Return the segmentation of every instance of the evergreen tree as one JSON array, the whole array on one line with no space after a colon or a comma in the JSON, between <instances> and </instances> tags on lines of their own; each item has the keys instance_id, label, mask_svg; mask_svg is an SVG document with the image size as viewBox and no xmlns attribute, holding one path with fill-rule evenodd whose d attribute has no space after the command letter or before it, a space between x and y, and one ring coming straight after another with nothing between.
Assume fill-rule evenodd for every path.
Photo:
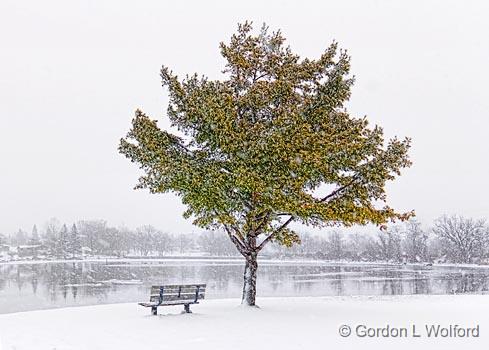
<instances>
[{"instance_id":1,"label":"evergreen tree","mask_svg":"<svg viewBox=\"0 0 489 350\"><path fill-rule=\"evenodd\" d=\"M15 245L19 246L20 245L24 245L28 243L28 235L24 230L20 229L19 229L12 239L12 243Z\"/></svg>"},{"instance_id":2,"label":"evergreen tree","mask_svg":"<svg viewBox=\"0 0 489 350\"><path fill-rule=\"evenodd\" d=\"M136 188L147 188L153 193L175 192L187 207L185 218L195 217L194 223L202 228L213 229L222 228L245 259L243 304L255 305L258 254L270 241L289 246L300 242L298 234L289 225L294 222L315 226L364 224L371 223L382 225L390 220L409 218L410 213L398 213L388 206L379 207L377 203L386 201L385 183L399 175L401 169L410 165L407 154L410 141L394 138L385 144L382 128L369 126L367 119L351 117L345 107L354 80L350 75L350 57L333 42L317 60L302 59L284 44L285 40L280 31L271 33L264 26L258 35L253 35L251 23L241 24L229 44L220 43L221 53L226 61L223 80L212 80L195 74L181 80L166 67L161 70L163 85L169 89L168 118L186 137L180 137L159 128L157 122L138 110L132 122L132 129L120 143L119 151L145 171ZM328 195L318 196L316 192L320 186L333 189Z\"/></svg>"},{"instance_id":3,"label":"evergreen tree","mask_svg":"<svg viewBox=\"0 0 489 350\"><path fill-rule=\"evenodd\" d=\"M56 257L57 251L57 247L58 233L56 232L47 232L46 234L45 243L49 257Z\"/></svg>"},{"instance_id":4,"label":"evergreen tree","mask_svg":"<svg viewBox=\"0 0 489 350\"><path fill-rule=\"evenodd\" d=\"M67 259L68 255L69 243L69 237L68 230L66 224L63 224L63 225L59 233L58 239L55 245L56 249L56 257L60 258Z\"/></svg>"},{"instance_id":5,"label":"evergreen tree","mask_svg":"<svg viewBox=\"0 0 489 350\"><path fill-rule=\"evenodd\" d=\"M44 241L46 246L49 257L55 257L57 256L59 232L60 232L60 222L55 218L51 218L45 225Z\"/></svg>"},{"instance_id":6,"label":"evergreen tree","mask_svg":"<svg viewBox=\"0 0 489 350\"><path fill-rule=\"evenodd\" d=\"M37 245L41 244L41 241L38 232L37 227L35 224L32 229L31 236L29 242L30 245Z\"/></svg>"},{"instance_id":7,"label":"evergreen tree","mask_svg":"<svg viewBox=\"0 0 489 350\"><path fill-rule=\"evenodd\" d=\"M73 224L70 231L69 235L68 244L68 252L70 256L74 259L79 256L81 256L82 252L81 238L78 232L77 228L75 224Z\"/></svg>"},{"instance_id":8,"label":"evergreen tree","mask_svg":"<svg viewBox=\"0 0 489 350\"><path fill-rule=\"evenodd\" d=\"M41 241L38 233L36 225L34 225L32 229L30 238L28 242L28 244L33 246L37 246L41 245ZM33 248L33 259L37 259L38 257L38 248L34 247Z\"/></svg>"}]
</instances>

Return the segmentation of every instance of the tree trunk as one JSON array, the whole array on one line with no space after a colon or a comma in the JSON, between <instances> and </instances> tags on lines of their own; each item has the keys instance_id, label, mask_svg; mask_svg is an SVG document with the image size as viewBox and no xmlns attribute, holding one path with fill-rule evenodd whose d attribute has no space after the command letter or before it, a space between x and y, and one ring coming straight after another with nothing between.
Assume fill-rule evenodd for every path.
<instances>
[{"instance_id":1,"label":"tree trunk","mask_svg":"<svg viewBox=\"0 0 489 350\"><path fill-rule=\"evenodd\" d=\"M244 273L244 280L242 300L243 305L251 306L255 306L256 292L256 281L258 264L257 261L257 254L258 253L254 252L247 256L246 257L246 263Z\"/></svg>"}]
</instances>

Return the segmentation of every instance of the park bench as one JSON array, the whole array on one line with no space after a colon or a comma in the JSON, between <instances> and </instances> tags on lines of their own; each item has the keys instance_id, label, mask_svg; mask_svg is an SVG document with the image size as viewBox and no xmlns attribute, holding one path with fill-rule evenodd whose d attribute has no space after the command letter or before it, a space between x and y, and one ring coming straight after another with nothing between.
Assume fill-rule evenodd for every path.
<instances>
[{"instance_id":1,"label":"park bench","mask_svg":"<svg viewBox=\"0 0 489 350\"><path fill-rule=\"evenodd\" d=\"M191 313L190 308L190 304L198 304L200 299L204 299L205 295L206 284L192 284L190 285L169 285L153 286L151 287L150 300L148 303L142 302L138 304L145 307L151 307L151 312L153 315L157 315L157 308L161 306L184 305L184 313Z\"/></svg>"}]
</instances>

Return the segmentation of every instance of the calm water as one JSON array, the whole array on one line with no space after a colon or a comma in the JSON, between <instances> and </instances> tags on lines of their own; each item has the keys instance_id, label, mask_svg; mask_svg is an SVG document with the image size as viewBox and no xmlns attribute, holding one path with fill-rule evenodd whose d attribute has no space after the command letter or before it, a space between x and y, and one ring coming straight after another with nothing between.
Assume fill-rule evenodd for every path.
<instances>
[{"instance_id":1,"label":"calm water","mask_svg":"<svg viewBox=\"0 0 489 350\"><path fill-rule=\"evenodd\" d=\"M207 298L216 298L241 297L243 263L239 261L157 261L46 263L38 264L0 264L0 313L5 313L28 310L91 304L146 301L149 297L149 289L152 284L207 283ZM259 266L258 287L258 296L305 296L422 294L487 293L489 286L489 268L387 265L336 264L321 262L308 263L292 262L270 262L262 261Z\"/></svg>"}]
</instances>

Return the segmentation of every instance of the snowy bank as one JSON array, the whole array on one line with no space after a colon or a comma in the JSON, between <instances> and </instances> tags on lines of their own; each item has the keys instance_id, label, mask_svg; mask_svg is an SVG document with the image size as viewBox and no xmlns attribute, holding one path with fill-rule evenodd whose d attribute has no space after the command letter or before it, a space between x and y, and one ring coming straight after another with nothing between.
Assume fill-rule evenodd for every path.
<instances>
[{"instance_id":1,"label":"snowy bank","mask_svg":"<svg viewBox=\"0 0 489 350\"><path fill-rule=\"evenodd\" d=\"M479 295L445 296L348 297L262 298L258 298L259 310L241 307L237 299L205 300L201 304L192 306L193 314L180 314L181 306L159 308L159 316L149 316L149 310L132 303L37 311L0 315L0 350L82 349L99 350L174 349L224 350L235 349L295 349L415 349L489 349L489 296ZM445 328L455 325L460 328L472 328L478 325L479 337L427 337L425 325L440 325ZM362 325L368 328L389 328L390 337L379 336L373 337L361 337ZM419 336L393 337L392 329L406 329L410 334L414 325ZM339 336L340 325L349 325L352 333L349 337ZM360 336L356 331L360 326Z\"/></svg>"}]
</instances>

